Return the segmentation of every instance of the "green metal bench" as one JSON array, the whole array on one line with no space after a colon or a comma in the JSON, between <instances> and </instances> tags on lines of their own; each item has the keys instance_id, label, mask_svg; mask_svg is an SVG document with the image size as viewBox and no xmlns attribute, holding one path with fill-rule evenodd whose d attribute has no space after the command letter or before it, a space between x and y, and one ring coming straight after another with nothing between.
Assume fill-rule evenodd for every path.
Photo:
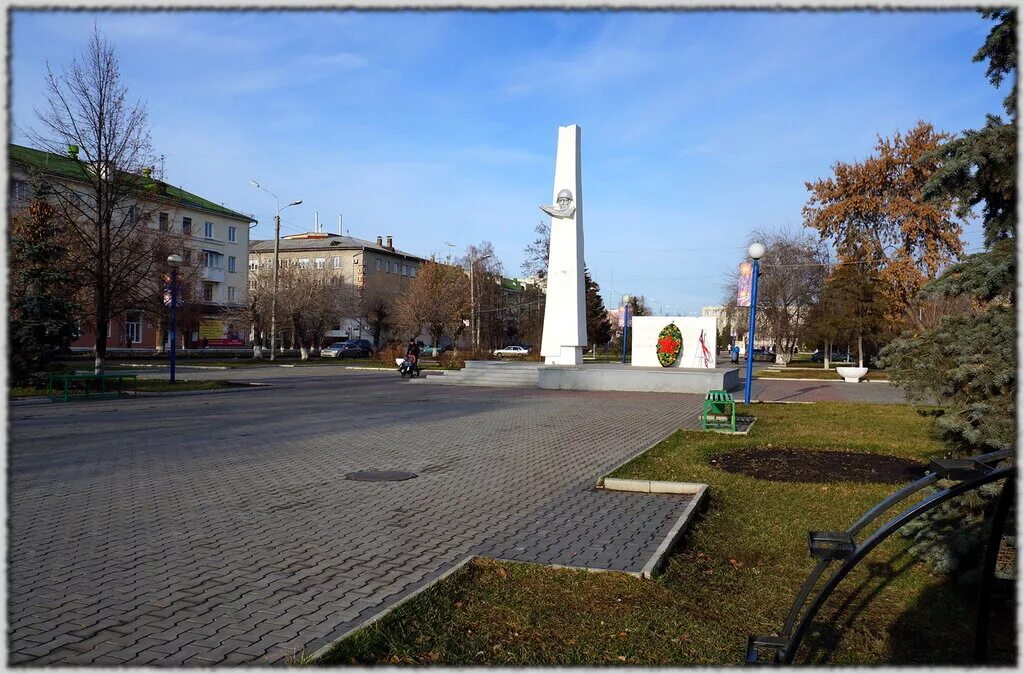
<instances>
[{"instance_id":1,"label":"green metal bench","mask_svg":"<svg viewBox=\"0 0 1024 674\"><path fill-rule=\"evenodd\" d=\"M74 397L94 398L120 396L124 394L124 381L131 381L133 385L133 391L137 396L137 373L106 373L102 374L76 373L52 375L49 380L47 395L54 401L61 400L67 403ZM77 382L82 383L84 390L80 393L73 392L73 384ZM107 381L117 383L117 391L107 390ZM89 391L92 382L98 382L99 391ZM57 383L57 395L53 394Z\"/></svg>"},{"instance_id":2,"label":"green metal bench","mask_svg":"<svg viewBox=\"0 0 1024 674\"><path fill-rule=\"evenodd\" d=\"M726 429L736 432L735 402L731 394L724 390L710 390L704 399L701 420L701 430L716 429Z\"/></svg>"}]
</instances>

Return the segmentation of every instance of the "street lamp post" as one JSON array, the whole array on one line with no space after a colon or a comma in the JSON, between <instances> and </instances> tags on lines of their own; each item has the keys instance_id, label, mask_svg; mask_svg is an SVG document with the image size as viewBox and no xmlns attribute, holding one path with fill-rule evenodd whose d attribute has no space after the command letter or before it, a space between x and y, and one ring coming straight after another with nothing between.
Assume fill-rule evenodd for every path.
<instances>
[{"instance_id":1,"label":"street lamp post","mask_svg":"<svg viewBox=\"0 0 1024 674\"><path fill-rule=\"evenodd\" d=\"M748 335L746 353L747 358L744 397L744 404L749 404L750 400L752 384L753 353L753 345L758 294L759 266L759 259L765 254L765 248L763 244L755 242L749 246L748 253L753 260L752 279L752 285L750 305Z\"/></svg>"},{"instance_id":2,"label":"street lamp post","mask_svg":"<svg viewBox=\"0 0 1024 674\"><path fill-rule=\"evenodd\" d=\"M278 207L275 217L275 236L274 251L273 274L273 288L271 302L271 349L270 360L275 361L276 341L276 303L278 291L279 256L280 228L280 214L282 210L289 207L301 204L302 200L294 201L282 208L278 197L254 180L249 181L256 187L266 192L275 198Z\"/></svg>"},{"instance_id":3,"label":"street lamp post","mask_svg":"<svg viewBox=\"0 0 1024 674\"><path fill-rule=\"evenodd\" d=\"M478 347L479 337L479 327L475 301L474 279L475 275L475 265L477 261L480 261L491 257L491 254L487 254L478 258L470 257L470 273L471 307L471 336L472 348L475 354Z\"/></svg>"},{"instance_id":4,"label":"street lamp post","mask_svg":"<svg viewBox=\"0 0 1024 674\"><path fill-rule=\"evenodd\" d=\"M626 364L626 358L629 324L629 313L631 298L627 293L622 299L624 308L623 319L622 355L621 360L622 364Z\"/></svg>"},{"instance_id":5,"label":"street lamp post","mask_svg":"<svg viewBox=\"0 0 1024 674\"><path fill-rule=\"evenodd\" d=\"M176 346L176 310L178 302L177 291L177 270L182 261L181 257L175 254L168 256L167 261L171 268L170 281L170 328L169 332L170 342L170 384L175 384Z\"/></svg>"}]
</instances>

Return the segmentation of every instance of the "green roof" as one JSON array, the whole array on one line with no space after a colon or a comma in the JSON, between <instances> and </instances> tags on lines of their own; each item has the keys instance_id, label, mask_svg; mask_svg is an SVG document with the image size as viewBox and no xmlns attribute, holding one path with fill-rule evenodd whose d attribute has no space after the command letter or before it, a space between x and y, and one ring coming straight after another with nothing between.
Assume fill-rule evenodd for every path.
<instances>
[{"instance_id":1,"label":"green roof","mask_svg":"<svg viewBox=\"0 0 1024 674\"><path fill-rule=\"evenodd\" d=\"M88 177L86 165L69 157L10 143L8 161L37 169L43 172L76 181L87 181ZM183 206L219 214L224 216L249 222L257 222L251 216L237 212L177 187L154 178L138 178L149 182L145 187L153 190L151 197L160 200L175 202Z\"/></svg>"},{"instance_id":2,"label":"green roof","mask_svg":"<svg viewBox=\"0 0 1024 674\"><path fill-rule=\"evenodd\" d=\"M512 278L502 277L501 282L502 287L507 288L505 289L520 291L525 289L525 285L521 283L517 280Z\"/></svg>"}]
</instances>

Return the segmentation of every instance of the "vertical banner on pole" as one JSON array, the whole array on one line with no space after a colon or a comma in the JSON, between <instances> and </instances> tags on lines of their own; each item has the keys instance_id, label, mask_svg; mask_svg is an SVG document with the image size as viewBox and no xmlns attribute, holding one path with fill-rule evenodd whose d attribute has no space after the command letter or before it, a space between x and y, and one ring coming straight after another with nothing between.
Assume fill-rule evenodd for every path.
<instances>
[{"instance_id":1,"label":"vertical banner on pole","mask_svg":"<svg viewBox=\"0 0 1024 674\"><path fill-rule=\"evenodd\" d=\"M751 304L751 291L752 265L748 262L744 262L739 265L739 274L737 290L737 307L749 307Z\"/></svg>"}]
</instances>

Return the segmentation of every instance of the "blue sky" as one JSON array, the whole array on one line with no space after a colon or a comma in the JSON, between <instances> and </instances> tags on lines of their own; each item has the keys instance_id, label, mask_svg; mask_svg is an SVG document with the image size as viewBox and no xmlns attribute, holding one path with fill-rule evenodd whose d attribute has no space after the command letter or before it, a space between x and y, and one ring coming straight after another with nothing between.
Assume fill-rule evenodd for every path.
<instances>
[{"instance_id":1,"label":"blue sky","mask_svg":"<svg viewBox=\"0 0 1024 674\"><path fill-rule=\"evenodd\" d=\"M721 303L724 278L743 258L747 234L757 227L800 226L807 181L829 175L833 162L858 160L870 153L878 135L911 128L920 118L950 132L982 126L985 113L998 113L1005 91L993 89L984 78L984 65L970 61L991 26L974 12L527 12L331 12L75 12L11 11L11 140L26 143L20 128L34 126L33 106L41 106L46 62L59 68L81 53L94 23L116 46L126 85L148 105L155 149L165 156L166 180L259 219L253 238L273 237L274 200L248 182L255 178L285 201L302 198L304 204L284 212L283 234L311 230L315 209L327 231L336 231L339 212L350 235L366 239L391 234L399 248L425 257L489 240L509 275L519 275L524 249L550 200L558 125L577 123L582 127L586 260L610 309L623 293L644 294L665 312L695 314L704 305ZM969 248L981 244L980 227L971 224L964 234Z\"/></svg>"}]
</instances>

